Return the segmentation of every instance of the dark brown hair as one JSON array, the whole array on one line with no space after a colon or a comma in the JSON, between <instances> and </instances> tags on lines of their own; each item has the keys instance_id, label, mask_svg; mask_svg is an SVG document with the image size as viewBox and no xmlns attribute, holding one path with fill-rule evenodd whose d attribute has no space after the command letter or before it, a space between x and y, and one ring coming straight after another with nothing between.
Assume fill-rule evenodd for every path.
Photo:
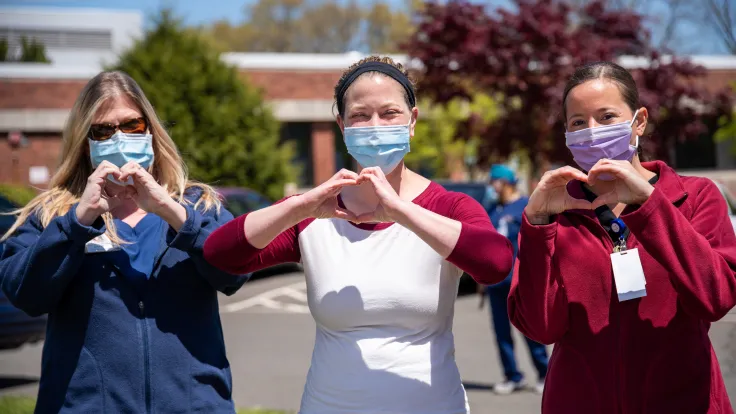
<instances>
[{"instance_id":1,"label":"dark brown hair","mask_svg":"<svg viewBox=\"0 0 736 414\"><path fill-rule=\"evenodd\" d=\"M632 112L636 111L640 106L638 90L635 82L631 74L624 68L612 62L603 61L587 64L577 68L570 79L567 83L564 90L562 102L563 110L563 117L566 123L566 100L569 93L573 88L588 81L598 79L605 79L614 82L618 88L624 101Z\"/></svg>"},{"instance_id":2,"label":"dark brown hair","mask_svg":"<svg viewBox=\"0 0 736 414\"><path fill-rule=\"evenodd\" d=\"M563 122L567 125L566 108L566 100L569 93L573 88L588 81L598 79L605 79L611 81L617 86L624 101L633 113L641 107L638 91L635 81L630 73L624 68L617 64L605 61L587 64L576 69L572 76L565 86L562 102L563 114ZM640 144L637 149L637 153L642 160L648 159L648 155L644 152L640 140Z\"/></svg>"},{"instance_id":3,"label":"dark brown hair","mask_svg":"<svg viewBox=\"0 0 736 414\"><path fill-rule=\"evenodd\" d=\"M342 118L344 115L344 105L338 105L338 102L344 102L344 96L349 88L342 92L342 96L339 96L341 92L343 84L357 68L366 63L371 62L379 62L387 64L397 69L409 80L412 92L416 95L416 83L404 66L400 63L387 56L380 56L374 55L362 59L352 65L346 70L343 73L335 86L334 91L335 106L337 106L338 113ZM410 108L413 106L408 93L403 90L403 94L405 101ZM365 76L372 76L376 74L384 75L380 72L374 71L369 71L359 76L358 78Z\"/></svg>"}]
</instances>

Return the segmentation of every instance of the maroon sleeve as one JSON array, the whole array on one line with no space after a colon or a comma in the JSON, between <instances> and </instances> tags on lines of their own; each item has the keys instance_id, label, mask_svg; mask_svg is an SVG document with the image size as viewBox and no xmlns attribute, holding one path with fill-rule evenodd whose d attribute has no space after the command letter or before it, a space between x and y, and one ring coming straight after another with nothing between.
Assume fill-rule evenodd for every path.
<instances>
[{"instance_id":1,"label":"maroon sleeve","mask_svg":"<svg viewBox=\"0 0 736 414\"><path fill-rule=\"evenodd\" d=\"M568 330L568 303L566 293L559 274L559 267L555 259L555 244L558 227L557 217L548 225L534 225L530 223L527 216L523 213L519 239L518 257L510 289L507 305L509 318L512 324L527 337L544 344L551 344L560 340Z\"/></svg>"},{"instance_id":2,"label":"maroon sleeve","mask_svg":"<svg viewBox=\"0 0 736 414\"><path fill-rule=\"evenodd\" d=\"M487 213L479 203L472 198L464 194L448 192L443 199L450 203L448 217L462 223L460 235L454 248L447 260L468 274L478 283L487 285L499 283L508 276L512 268L513 254L512 246L508 239L496 231L491 222Z\"/></svg>"},{"instance_id":3,"label":"maroon sleeve","mask_svg":"<svg viewBox=\"0 0 736 414\"><path fill-rule=\"evenodd\" d=\"M243 274L248 273L279 264L291 262L299 262L301 258L298 242L298 227L305 226L306 222L301 223L284 231L263 249L256 248L248 240L244 228L244 223L248 214L244 214L215 230L207 239L204 246L204 258L212 265L225 272L237 274Z\"/></svg>"},{"instance_id":4,"label":"maroon sleeve","mask_svg":"<svg viewBox=\"0 0 736 414\"><path fill-rule=\"evenodd\" d=\"M710 180L702 179L703 184L693 203L693 213L690 220L657 188L645 203L635 211L621 217L648 253L669 271L671 283L677 292L683 308L692 315L708 321L717 321L736 305L736 239L724 199L716 185Z\"/></svg>"}]
</instances>

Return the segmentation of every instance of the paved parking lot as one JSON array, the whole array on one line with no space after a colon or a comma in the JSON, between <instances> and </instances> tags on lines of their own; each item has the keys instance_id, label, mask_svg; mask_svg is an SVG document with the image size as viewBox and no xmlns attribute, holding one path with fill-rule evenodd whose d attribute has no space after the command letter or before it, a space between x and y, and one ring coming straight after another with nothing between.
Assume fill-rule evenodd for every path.
<instances>
[{"instance_id":1,"label":"paved parking lot","mask_svg":"<svg viewBox=\"0 0 736 414\"><path fill-rule=\"evenodd\" d=\"M229 358L234 378L234 397L238 405L244 407L256 406L294 410L298 408L313 346L315 325L308 312L303 275L297 273L250 282L238 295L221 298L221 312ZM478 298L474 295L458 298L455 315L456 358L467 389L472 412L476 414L502 413L515 414L539 413L541 397L531 392L522 392L506 397L494 396L490 390L492 384L502 378L491 331L487 305L482 311L478 307ZM0 353L0 392L35 394L40 366L40 345L25 347L17 351ZM723 373L731 395L736 397L736 312L712 326L711 335L722 366ZM534 373L521 337L517 336L521 349L516 353L523 372Z\"/></svg>"}]
</instances>

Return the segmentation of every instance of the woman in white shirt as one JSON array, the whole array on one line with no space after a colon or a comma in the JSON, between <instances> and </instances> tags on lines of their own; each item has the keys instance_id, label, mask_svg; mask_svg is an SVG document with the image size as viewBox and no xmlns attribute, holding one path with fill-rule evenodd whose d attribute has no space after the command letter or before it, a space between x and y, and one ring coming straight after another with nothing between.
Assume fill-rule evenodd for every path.
<instances>
[{"instance_id":1,"label":"woman in white shirt","mask_svg":"<svg viewBox=\"0 0 736 414\"><path fill-rule=\"evenodd\" d=\"M404 167L403 158L409 149L418 113L414 85L403 67L389 58L369 57L348 68L336 86L337 121L349 152L360 165L359 173L344 170L311 191L282 200L275 205L237 218L212 234L205 244L205 259L226 272L246 273L285 262L302 262L305 271L309 306L317 326L315 346L301 405L301 414L389 413L454 414L470 412L455 360L452 321L459 279L465 271L481 284L494 284L504 279L512 267L512 253L509 241L495 231L483 207L467 195L451 192Z\"/></svg>"}]
</instances>

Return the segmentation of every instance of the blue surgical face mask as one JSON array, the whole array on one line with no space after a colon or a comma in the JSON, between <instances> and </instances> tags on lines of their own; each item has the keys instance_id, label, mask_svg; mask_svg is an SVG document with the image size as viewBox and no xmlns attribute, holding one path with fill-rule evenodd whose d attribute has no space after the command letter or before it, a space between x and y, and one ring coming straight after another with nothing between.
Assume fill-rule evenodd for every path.
<instances>
[{"instance_id":1,"label":"blue surgical face mask","mask_svg":"<svg viewBox=\"0 0 736 414\"><path fill-rule=\"evenodd\" d=\"M93 168L96 168L105 160L120 168L129 162L134 161L144 168L149 169L153 162L154 156L152 145L152 134L128 134L118 131L107 140L101 141L88 140L90 148L90 155ZM132 179L127 183L121 183L111 177L107 177L119 184L132 184Z\"/></svg>"},{"instance_id":2,"label":"blue surgical face mask","mask_svg":"<svg viewBox=\"0 0 736 414\"><path fill-rule=\"evenodd\" d=\"M384 174L388 174L396 168L410 150L410 122L402 125L365 126L357 127L345 127L343 134L348 152L363 168L374 167L380 167Z\"/></svg>"}]
</instances>

